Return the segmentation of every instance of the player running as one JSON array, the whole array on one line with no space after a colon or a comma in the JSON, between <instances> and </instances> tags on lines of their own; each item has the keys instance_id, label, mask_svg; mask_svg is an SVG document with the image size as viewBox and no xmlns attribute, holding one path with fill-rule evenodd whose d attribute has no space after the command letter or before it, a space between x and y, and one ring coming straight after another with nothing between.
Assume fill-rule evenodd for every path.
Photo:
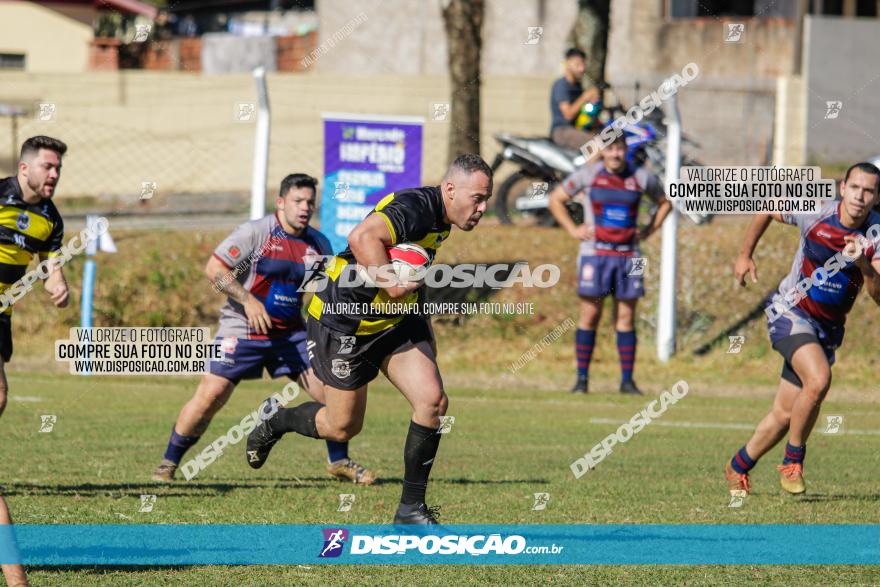
<instances>
[{"instance_id":1,"label":"player running","mask_svg":"<svg viewBox=\"0 0 880 587\"><path fill-rule=\"evenodd\" d=\"M413 412L404 448L404 476L402 496L394 520L394 524L436 524L437 509L425 506L427 482L440 444L440 417L446 413L448 402L436 361L435 341L429 319L418 314L386 314L377 309L369 314L357 313L338 314L335 309L343 304L369 311L372 303L421 303L420 282L393 285L344 287L339 276L358 267L377 268L389 264L386 247L400 243L417 243L426 249L432 259L454 226L466 231L474 230L486 210L492 191L492 170L478 155L467 154L457 157L447 171L439 186L408 189L385 196L348 237L349 247L327 265L328 286L313 297L309 305L308 334L310 355L316 374L324 383L326 402L313 401L280 411L254 429L247 439L248 465L258 469L264 464L272 447L287 431L311 437L348 440L361 431L366 405L368 385L381 371L410 403Z\"/></svg>"},{"instance_id":2,"label":"player running","mask_svg":"<svg viewBox=\"0 0 880 587\"><path fill-rule=\"evenodd\" d=\"M29 264L36 253L42 261L60 256L63 243L63 221L52 200L60 177L63 156L68 148L62 141L46 136L34 136L22 143L17 175L0 180L0 294L4 293L25 275ZM4 365L10 361L13 351L11 325L12 305L0 312L0 415L6 407L8 387ZM68 287L60 265L51 265L44 285L54 305L60 308L66 307L68 302Z\"/></svg>"},{"instance_id":3,"label":"player running","mask_svg":"<svg viewBox=\"0 0 880 587\"><path fill-rule=\"evenodd\" d=\"M209 362L209 372L205 373L193 397L182 409L172 430L164 457L152 476L153 480L171 482L185 452L196 443L242 379L260 379L265 368L273 378L284 376L297 380L310 396L318 401L324 401L322 386L311 371L306 353L306 332L301 313L303 293L299 291L305 274L305 266L313 264L312 258L331 254L330 244L324 235L308 225L314 211L317 180L305 174L290 174L282 181L275 213L241 225L217 247L205 270L216 289L227 294L227 303L222 307L216 342L220 345L224 357ZM337 478L368 485L376 480L376 474L348 458L348 442L328 440L328 473Z\"/></svg>"},{"instance_id":4,"label":"player running","mask_svg":"<svg viewBox=\"0 0 880 587\"><path fill-rule=\"evenodd\" d=\"M875 238L880 229L880 214L871 208L878 203L879 169L870 163L858 163L848 169L840 187L841 200L826 203L817 214L786 215L759 215L753 219L734 267L736 280L744 287L746 274L750 274L753 283L757 283L757 271L753 256L757 244L772 219L799 227L801 236L799 248L789 273L768 301L768 329L772 346L784 359L779 388L771 410L760 422L751 438L724 467L730 490L750 491L749 472L760 458L772 448L788 433L783 462L778 468L783 489L793 495L806 492L803 469L807 440L814 426L831 381L831 367L835 359L835 350L842 344L845 320L863 284L876 303L880 304L880 252L876 242L865 242L864 237L869 234ZM816 275L805 292L795 285ZM785 304L786 297L796 303Z\"/></svg>"},{"instance_id":5,"label":"player running","mask_svg":"<svg viewBox=\"0 0 880 587\"><path fill-rule=\"evenodd\" d=\"M637 340L634 323L637 301L644 296L643 277L645 259L640 257L639 244L660 227L672 207L665 197L660 180L643 167L633 169L626 161L626 143L624 135L619 135L612 144L601 150L601 161L584 166L565 179L551 194L549 209L559 224L574 238L580 241L578 291L581 300L579 321L575 339L577 367L577 378L572 393L588 393L589 369L605 296L613 294L615 298L615 322L621 370L620 393L642 395L633 379ZM639 203L644 193L659 204L649 223L639 231L637 225ZM579 203L583 204L585 223L575 225L566 207L566 202L582 193Z\"/></svg>"}]
</instances>

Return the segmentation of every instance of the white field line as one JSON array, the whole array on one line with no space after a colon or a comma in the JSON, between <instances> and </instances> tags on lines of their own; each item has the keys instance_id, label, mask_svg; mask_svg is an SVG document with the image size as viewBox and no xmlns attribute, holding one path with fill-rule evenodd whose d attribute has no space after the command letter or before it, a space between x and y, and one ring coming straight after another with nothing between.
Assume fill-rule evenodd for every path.
<instances>
[{"instance_id":1,"label":"white field line","mask_svg":"<svg viewBox=\"0 0 880 587\"><path fill-rule=\"evenodd\" d=\"M661 426L683 428L733 429L740 430L754 430L757 424L733 423L715 423L693 422L681 421L677 422L661 421L652 421L650 426ZM849 429L845 429L839 434L846 435L880 435L880 431ZM614 424L618 425L623 424L628 421L606 418L592 418L588 421L593 424ZM821 429L817 432L821 433Z\"/></svg>"}]
</instances>

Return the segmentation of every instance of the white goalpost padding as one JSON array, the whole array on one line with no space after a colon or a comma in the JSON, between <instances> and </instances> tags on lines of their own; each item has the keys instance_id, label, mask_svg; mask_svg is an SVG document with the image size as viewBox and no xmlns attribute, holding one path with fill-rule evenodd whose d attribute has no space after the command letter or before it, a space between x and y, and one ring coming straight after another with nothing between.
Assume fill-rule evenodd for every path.
<instances>
[{"instance_id":1,"label":"white goalpost padding","mask_svg":"<svg viewBox=\"0 0 880 587\"><path fill-rule=\"evenodd\" d=\"M265 202L267 190L267 178L269 147L270 121L270 111L265 68L258 66L253 72L256 88L258 103L254 152L251 196L250 219L255 220L261 218L265 215Z\"/></svg>"},{"instance_id":2,"label":"white goalpost padding","mask_svg":"<svg viewBox=\"0 0 880 587\"><path fill-rule=\"evenodd\" d=\"M674 206L662 225L661 270L658 309L657 334L657 357L662 362L668 362L675 351L675 340L676 302L675 298L677 267L677 248L678 212ZM680 176L681 152L681 124L677 101L677 96L673 93L667 103L667 141L665 189L668 194L671 182L678 180Z\"/></svg>"}]
</instances>

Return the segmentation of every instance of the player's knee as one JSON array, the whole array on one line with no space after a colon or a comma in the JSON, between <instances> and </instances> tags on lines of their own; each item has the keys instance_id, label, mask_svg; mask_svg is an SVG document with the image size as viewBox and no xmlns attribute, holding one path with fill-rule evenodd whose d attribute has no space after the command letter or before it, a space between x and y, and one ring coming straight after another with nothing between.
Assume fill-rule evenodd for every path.
<instances>
[{"instance_id":1,"label":"player's knee","mask_svg":"<svg viewBox=\"0 0 880 587\"><path fill-rule=\"evenodd\" d=\"M773 410L773 415L778 425L787 427L790 424L791 414L790 410L786 410L776 405Z\"/></svg>"},{"instance_id":2,"label":"player's knee","mask_svg":"<svg viewBox=\"0 0 880 587\"><path fill-rule=\"evenodd\" d=\"M339 442L346 442L352 439L361 431L362 423L358 422L349 422L334 428L331 432L332 440Z\"/></svg>"},{"instance_id":3,"label":"player's knee","mask_svg":"<svg viewBox=\"0 0 880 587\"><path fill-rule=\"evenodd\" d=\"M824 372L821 371L803 379L802 392L806 394L815 402L822 402L830 386L830 371Z\"/></svg>"},{"instance_id":4,"label":"player's knee","mask_svg":"<svg viewBox=\"0 0 880 587\"><path fill-rule=\"evenodd\" d=\"M329 430L326 436L327 439L339 442L344 442L350 440L360 432L363 424L363 420L352 417L343 417L345 418L329 419L328 424Z\"/></svg>"},{"instance_id":5,"label":"player's knee","mask_svg":"<svg viewBox=\"0 0 880 587\"><path fill-rule=\"evenodd\" d=\"M0 385L0 414L2 414L7 404L8 388L7 384L3 381Z\"/></svg>"},{"instance_id":6,"label":"player's knee","mask_svg":"<svg viewBox=\"0 0 880 587\"><path fill-rule=\"evenodd\" d=\"M424 394L418 403L414 404L414 413L421 418L431 419L436 418L445 414L448 407L448 398L442 388L438 388L433 392Z\"/></svg>"},{"instance_id":7,"label":"player's knee","mask_svg":"<svg viewBox=\"0 0 880 587\"><path fill-rule=\"evenodd\" d=\"M232 390L225 386L215 386L207 385L199 388L196 394L195 398L197 406L202 413L212 414L219 410L227 401Z\"/></svg>"},{"instance_id":8,"label":"player's knee","mask_svg":"<svg viewBox=\"0 0 880 587\"><path fill-rule=\"evenodd\" d=\"M448 397L442 390L440 400L438 404L438 416L444 416L448 409L449 402Z\"/></svg>"}]
</instances>

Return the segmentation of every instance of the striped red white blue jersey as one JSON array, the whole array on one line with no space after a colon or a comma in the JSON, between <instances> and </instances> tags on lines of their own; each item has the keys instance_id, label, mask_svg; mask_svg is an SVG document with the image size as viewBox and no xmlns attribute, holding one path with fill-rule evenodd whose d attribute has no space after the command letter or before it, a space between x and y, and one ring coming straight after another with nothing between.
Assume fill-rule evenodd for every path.
<instances>
[{"instance_id":1,"label":"striped red white blue jersey","mask_svg":"<svg viewBox=\"0 0 880 587\"><path fill-rule=\"evenodd\" d=\"M880 213L873 210L859 228L848 228L842 225L840 217L841 201L837 200L825 204L816 214L783 215L783 222L800 227L801 236L799 246L789 273L780 283L779 294L783 296L792 291L800 281L811 276L816 269L821 267L845 247L844 236L849 235L867 237L869 227L880 223ZM823 282L821 278L807 290L805 296L796 305L813 318L828 324L843 324L863 284L863 275L853 262L845 264L840 271ZM880 258L880 250L870 243L863 255L871 261Z\"/></svg>"},{"instance_id":2,"label":"striped red white blue jersey","mask_svg":"<svg viewBox=\"0 0 880 587\"><path fill-rule=\"evenodd\" d=\"M629 165L620 173L612 173L606 169L602 161L578 169L563 181L562 187L567 194L579 200L584 209L584 223L594 227L595 238L582 243L580 254L585 255L614 256L637 256L638 250L637 237L638 233L637 220L640 200L644 194L660 203L664 198L662 185L658 177L643 167L633 168Z\"/></svg>"},{"instance_id":3,"label":"striped red white blue jersey","mask_svg":"<svg viewBox=\"0 0 880 587\"><path fill-rule=\"evenodd\" d=\"M276 214L242 224L215 249L214 256L233 272L224 279L237 279L243 287L263 303L272 320L272 327L268 335L259 335L249 328L243 306L230 297L221 309L220 323L217 336L257 340L287 336L293 331L304 330L305 326L301 313L303 292L299 291L306 273L306 263L311 267L320 257L332 254L330 243L322 233L309 226L300 237L285 233Z\"/></svg>"}]
</instances>

